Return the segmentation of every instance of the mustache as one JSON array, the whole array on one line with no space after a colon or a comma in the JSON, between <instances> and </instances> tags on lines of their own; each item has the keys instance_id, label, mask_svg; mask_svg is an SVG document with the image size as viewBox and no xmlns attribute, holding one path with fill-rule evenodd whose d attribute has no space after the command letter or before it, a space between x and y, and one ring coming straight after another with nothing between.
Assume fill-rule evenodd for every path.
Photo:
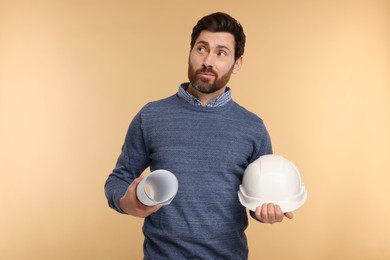
<instances>
[{"instance_id":1,"label":"mustache","mask_svg":"<svg viewBox=\"0 0 390 260\"><path fill-rule=\"evenodd\" d=\"M196 71L196 73L211 73L215 75L217 75L217 72L214 71L212 67L208 67L204 66L202 68Z\"/></svg>"}]
</instances>

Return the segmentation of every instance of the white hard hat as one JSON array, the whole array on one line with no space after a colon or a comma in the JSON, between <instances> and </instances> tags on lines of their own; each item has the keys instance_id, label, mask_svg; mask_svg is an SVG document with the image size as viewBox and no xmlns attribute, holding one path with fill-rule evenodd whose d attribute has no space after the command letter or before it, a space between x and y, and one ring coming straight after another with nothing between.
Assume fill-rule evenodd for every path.
<instances>
[{"instance_id":1,"label":"white hard hat","mask_svg":"<svg viewBox=\"0 0 390 260\"><path fill-rule=\"evenodd\" d=\"M273 203L279 205L283 212L288 212L293 211L301 206L305 203L307 197L307 193L304 185L301 180L298 170L294 164L283 157L279 155L264 155L248 165L244 173L242 184L239 187L238 196L241 204L250 210L255 211L257 206L260 206L265 203Z\"/></svg>"}]
</instances>

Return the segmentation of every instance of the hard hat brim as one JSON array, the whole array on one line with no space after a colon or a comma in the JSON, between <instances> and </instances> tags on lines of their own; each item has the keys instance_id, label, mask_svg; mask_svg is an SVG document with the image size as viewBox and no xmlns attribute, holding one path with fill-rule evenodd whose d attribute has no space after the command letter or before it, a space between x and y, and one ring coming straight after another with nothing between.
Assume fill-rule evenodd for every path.
<instances>
[{"instance_id":1,"label":"hard hat brim","mask_svg":"<svg viewBox=\"0 0 390 260\"><path fill-rule=\"evenodd\" d=\"M262 205L265 203L272 203L280 206L281 210L285 213L286 212L290 212L294 211L300 207L306 202L307 196L307 192L305 187L302 183L302 188L300 193L295 196L291 198L288 198L284 200L274 200L259 198L255 198L247 195L244 189L241 184L240 187L237 193L238 193L239 200L241 204L247 208L252 211L255 211L257 207Z\"/></svg>"}]
</instances>

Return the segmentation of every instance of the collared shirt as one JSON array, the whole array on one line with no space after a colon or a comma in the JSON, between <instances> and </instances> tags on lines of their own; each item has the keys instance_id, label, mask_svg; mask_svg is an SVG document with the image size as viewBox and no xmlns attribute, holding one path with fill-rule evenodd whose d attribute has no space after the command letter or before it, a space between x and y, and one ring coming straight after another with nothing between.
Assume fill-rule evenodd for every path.
<instances>
[{"instance_id":1,"label":"collared shirt","mask_svg":"<svg viewBox=\"0 0 390 260\"><path fill-rule=\"evenodd\" d=\"M188 87L189 83L184 83L180 85L178 92L178 96L183 99L189 103L193 105L200 106L202 106L202 103L195 97L186 91ZM226 87L226 91L221 95L214 99L213 99L206 104L206 107L217 107L222 106L229 102L232 98L231 97L231 89L228 87Z\"/></svg>"}]
</instances>

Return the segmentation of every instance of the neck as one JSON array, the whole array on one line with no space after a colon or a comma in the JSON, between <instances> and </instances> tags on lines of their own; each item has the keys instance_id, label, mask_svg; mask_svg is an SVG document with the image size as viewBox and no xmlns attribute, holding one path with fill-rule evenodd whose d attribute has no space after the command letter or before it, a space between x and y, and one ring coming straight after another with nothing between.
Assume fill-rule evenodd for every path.
<instances>
[{"instance_id":1,"label":"neck","mask_svg":"<svg viewBox=\"0 0 390 260\"><path fill-rule=\"evenodd\" d=\"M207 103L221 95L226 91L226 86L212 93L203 93L194 88L190 83L186 91L198 99L204 107L208 104Z\"/></svg>"}]
</instances>

